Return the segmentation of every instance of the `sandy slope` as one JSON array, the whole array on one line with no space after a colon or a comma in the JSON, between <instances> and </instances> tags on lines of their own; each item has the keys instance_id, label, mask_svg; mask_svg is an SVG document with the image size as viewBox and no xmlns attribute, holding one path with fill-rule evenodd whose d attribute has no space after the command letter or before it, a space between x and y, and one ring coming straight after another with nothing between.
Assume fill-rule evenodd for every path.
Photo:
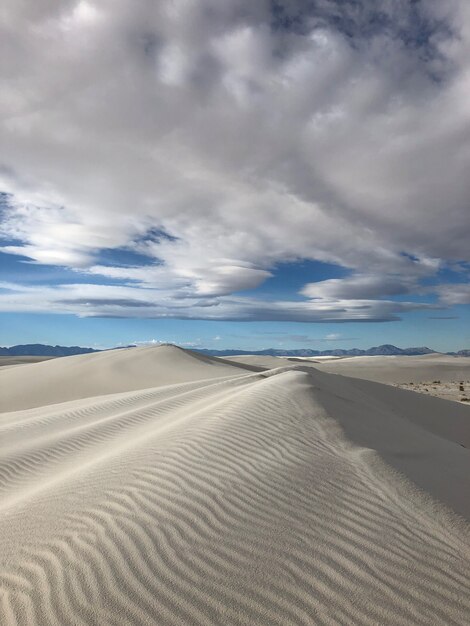
<instances>
[{"instance_id":1,"label":"sandy slope","mask_svg":"<svg viewBox=\"0 0 470 626\"><path fill-rule=\"evenodd\" d=\"M59 358L17 368L0 369L0 411L18 410L93 396L147 388L182 382L243 374L257 368L249 365L240 364L234 369L234 364L226 361L188 352L174 346L163 345L156 347L146 347L116 350Z\"/></svg>"},{"instance_id":2,"label":"sandy slope","mask_svg":"<svg viewBox=\"0 0 470 626\"><path fill-rule=\"evenodd\" d=\"M175 348L138 353L160 376L193 375L193 380L95 397L0 415L0 623L8 625L143 624L233 625L390 624L468 624L470 620L470 524L470 423L470 408L367 381L347 378L296 365L255 373L222 363L223 376L210 378L206 369L219 367ZM45 364L22 367L25 386ZM96 384L88 378L81 381L81 393L95 393ZM109 376L120 370L107 362Z\"/></svg>"},{"instance_id":3,"label":"sandy slope","mask_svg":"<svg viewBox=\"0 0 470 626\"><path fill-rule=\"evenodd\" d=\"M439 380L443 381L466 380L470 379L470 357L457 357L439 354L431 354L420 356L373 356L327 359L304 359L253 355L243 356L227 357L227 360L239 365L246 364L268 369L294 363L300 363L306 366L312 366L322 371L389 384Z\"/></svg>"},{"instance_id":4,"label":"sandy slope","mask_svg":"<svg viewBox=\"0 0 470 626\"><path fill-rule=\"evenodd\" d=\"M345 375L394 385L408 390L426 394L448 400L470 402L470 358L450 356L439 354L430 354L421 356L355 357L324 363L318 366L323 371Z\"/></svg>"},{"instance_id":5,"label":"sandy slope","mask_svg":"<svg viewBox=\"0 0 470 626\"><path fill-rule=\"evenodd\" d=\"M0 367L10 367L14 366L40 362L52 359L55 357L33 356L0 356Z\"/></svg>"},{"instance_id":6,"label":"sandy slope","mask_svg":"<svg viewBox=\"0 0 470 626\"><path fill-rule=\"evenodd\" d=\"M386 383L402 383L438 380L445 381L470 378L470 358L449 356L440 354L432 354L420 356L393 356L355 357L323 363L317 366L324 371Z\"/></svg>"},{"instance_id":7,"label":"sandy slope","mask_svg":"<svg viewBox=\"0 0 470 626\"><path fill-rule=\"evenodd\" d=\"M294 363L300 363L306 366L312 366L322 371L394 385L406 389L453 401L470 401L470 358L449 356L440 354L430 354L421 356L373 356L342 358L293 358L252 355L227 358L233 363L250 365L268 369Z\"/></svg>"}]
</instances>

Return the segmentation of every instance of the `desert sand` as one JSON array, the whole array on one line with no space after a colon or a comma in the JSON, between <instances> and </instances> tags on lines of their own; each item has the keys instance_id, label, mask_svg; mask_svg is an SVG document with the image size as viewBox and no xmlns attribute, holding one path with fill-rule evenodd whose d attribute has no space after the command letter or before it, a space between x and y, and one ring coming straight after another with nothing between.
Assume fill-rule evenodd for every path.
<instances>
[{"instance_id":1,"label":"desert sand","mask_svg":"<svg viewBox=\"0 0 470 626\"><path fill-rule=\"evenodd\" d=\"M439 354L430 354L421 356L358 357L339 360L335 362L322 363L320 367L323 371L339 373L346 375L394 385L401 388L449 400L460 402L470 402L470 358L451 356Z\"/></svg>"},{"instance_id":2,"label":"desert sand","mask_svg":"<svg viewBox=\"0 0 470 626\"><path fill-rule=\"evenodd\" d=\"M167 345L76 356L0 369L0 625L279 625L469 625L470 613L470 407L353 376L344 361L305 364L278 359L262 364L259 359L218 360ZM446 367L435 365L431 378L446 380ZM403 382L411 382L415 368L410 367ZM319 369L338 367L336 373Z\"/></svg>"},{"instance_id":3,"label":"desert sand","mask_svg":"<svg viewBox=\"0 0 470 626\"><path fill-rule=\"evenodd\" d=\"M24 364L41 362L47 360L49 360L54 357L36 356L0 356L0 367L10 367L18 365L24 365Z\"/></svg>"},{"instance_id":4,"label":"desert sand","mask_svg":"<svg viewBox=\"0 0 470 626\"><path fill-rule=\"evenodd\" d=\"M261 368L248 364L235 364L221 359L215 360L192 352L192 358L187 358L186 352L173 346L164 345L159 347L157 352L151 347L113 350L53 359L37 364L24 365L20 371L11 369L2 372L0 379L0 410L18 410L61 402L106 394L143 389L170 384L244 374L248 371L259 370Z\"/></svg>"},{"instance_id":5,"label":"desert sand","mask_svg":"<svg viewBox=\"0 0 470 626\"><path fill-rule=\"evenodd\" d=\"M453 401L464 402L470 402L470 358L452 356L436 353L422 356L375 356L353 357L319 357L297 358L262 356L257 355L226 357L231 361L240 365L250 365L263 368L272 368L295 363L300 363L306 366L312 366L322 371L389 384L405 389Z\"/></svg>"}]
</instances>

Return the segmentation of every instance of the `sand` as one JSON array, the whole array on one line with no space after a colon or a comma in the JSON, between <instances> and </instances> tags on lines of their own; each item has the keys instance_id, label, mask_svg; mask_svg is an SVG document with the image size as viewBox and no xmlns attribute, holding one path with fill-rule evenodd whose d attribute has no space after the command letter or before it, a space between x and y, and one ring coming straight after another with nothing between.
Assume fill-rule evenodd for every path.
<instances>
[{"instance_id":1,"label":"sand","mask_svg":"<svg viewBox=\"0 0 470 626\"><path fill-rule=\"evenodd\" d=\"M39 363L22 366L21 371L9 367L6 371L0 370L0 411L20 410L93 396L143 389L182 382L246 374L247 371L261 369L248 364L235 364L222 360L216 360L194 353L189 360L185 351L173 346L161 345L155 353L156 347L147 347L113 350L53 359Z\"/></svg>"},{"instance_id":2,"label":"sand","mask_svg":"<svg viewBox=\"0 0 470 626\"><path fill-rule=\"evenodd\" d=\"M318 365L322 370L385 383L397 383L420 382L426 380L435 380L448 381L470 377L470 357L459 357L434 353L421 356L381 356L353 357L322 363Z\"/></svg>"},{"instance_id":3,"label":"sand","mask_svg":"<svg viewBox=\"0 0 470 626\"><path fill-rule=\"evenodd\" d=\"M36 363L52 359L55 357L39 356L0 356L0 367L10 367L32 363Z\"/></svg>"},{"instance_id":4,"label":"sand","mask_svg":"<svg viewBox=\"0 0 470 626\"><path fill-rule=\"evenodd\" d=\"M424 625L469 624L470 613L470 407L373 382L330 373L297 363L266 369L250 361L248 367L166 346L110 352L98 362L96 353L0 370L0 381L8 409L0 417L0 623L23 625L121 624L203 625L420 624ZM34 408L12 409L33 402Z\"/></svg>"},{"instance_id":5,"label":"sand","mask_svg":"<svg viewBox=\"0 0 470 626\"><path fill-rule=\"evenodd\" d=\"M375 356L353 357L298 357L294 358L263 356L256 355L227 357L231 361L239 365L248 364L262 368L272 368L294 363L301 363L306 366L312 366L322 371L389 384L405 389L449 400L460 402L470 402L470 358L452 356L435 353L421 356Z\"/></svg>"}]
</instances>

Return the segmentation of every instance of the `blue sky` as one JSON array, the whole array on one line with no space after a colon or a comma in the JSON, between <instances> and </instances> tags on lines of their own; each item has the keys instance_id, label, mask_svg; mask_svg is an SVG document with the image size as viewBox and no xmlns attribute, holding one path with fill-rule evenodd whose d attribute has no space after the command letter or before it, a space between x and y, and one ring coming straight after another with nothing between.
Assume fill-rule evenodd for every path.
<instances>
[{"instance_id":1,"label":"blue sky","mask_svg":"<svg viewBox=\"0 0 470 626\"><path fill-rule=\"evenodd\" d=\"M189 347L260 349L271 347L291 349L307 347L325 350L341 347L368 347L386 342L401 346L427 345L442 351L456 350L470 343L470 307L461 305L438 310L408 312L401 320L381 323L340 323L250 322L195 320L92 317L79 317L75 314L10 312L1 314L2 345L21 343L70 344L103 348L134 343L159 342L170 342ZM269 300L303 300L298 292L305 283L344 277L348 273L342 268L325 263L305 262L283 264L273 271L273 275L256 290L257 297ZM0 253L2 268L8 281L28 286L90 283L90 276L60 267L34 264L19 256ZM137 256L116 253L108 258L114 264L137 263ZM436 301L435 296L408 297L430 304ZM452 272L445 272L442 280L456 280ZM100 284L100 279L94 278L95 284Z\"/></svg>"},{"instance_id":2,"label":"blue sky","mask_svg":"<svg viewBox=\"0 0 470 626\"><path fill-rule=\"evenodd\" d=\"M170 341L188 346L254 349L269 347L366 347L386 342L401 346L426 345L443 351L470 347L470 176L468 80L470 69L470 6L462 0L423 3L254 0L148 3L143 0L124 0L115 8L93 0L72 0L30 7L12 3L5 12L6 42L0 136L0 345L39 342L107 347L145 341Z\"/></svg>"},{"instance_id":3,"label":"blue sky","mask_svg":"<svg viewBox=\"0 0 470 626\"><path fill-rule=\"evenodd\" d=\"M78 345L99 348L111 347L133 343L172 342L187 348L202 347L217 349L230 348L248 350L258 350L272 347L286 349L310 348L322 350L357 347L366 348L386 342L402 347L421 346L426 345L440 351L456 351L464 345L470 345L469 329L470 317L466 307L464 311L454 311L460 318L436 320L420 313L403 322L389 322L384 330L381 325L363 324L328 324L316 325L289 323L251 323L169 320L116 319L91 318L81 319L71 315L25 314L26 313L2 314L2 329L3 345L14 345L18 343L42 343L56 345Z\"/></svg>"}]
</instances>

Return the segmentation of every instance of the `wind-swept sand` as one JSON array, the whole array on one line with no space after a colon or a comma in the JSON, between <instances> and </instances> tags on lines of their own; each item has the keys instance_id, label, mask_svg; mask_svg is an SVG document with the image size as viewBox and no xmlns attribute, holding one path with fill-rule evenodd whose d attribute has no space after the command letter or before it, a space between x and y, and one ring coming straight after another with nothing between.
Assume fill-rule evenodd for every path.
<instances>
[{"instance_id":1,"label":"wind-swept sand","mask_svg":"<svg viewBox=\"0 0 470 626\"><path fill-rule=\"evenodd\" d=\"M434 353L420 356L375 356L353 357L326 357L298 358L263 356L255 355L228 357L228 360L239 365L249 365L267 369L295 363L299 363L305 366L312 366L322 371L394 385L408 390L426 394L448 400L470 402L470 358L452 356Z\"/></svg>"},{"instance_id":2,"label":"wind-swept sand","mask_svg":"<svg viewBox=\"0 0 470 626\"><path fill-rule=\"evenodd\" d=\"M33 385L33 398L46 406L0 414L0 624L54 625L193 624L208 625L414 624L427 625L470 623L470 407L363 380L343 377L296 364L264 371L254 371L170 347L110 352L97 367L95 354L6 369L0 376L10 406L19 406ZM63 404L53 404L61 394L76 395ZM113 393L120 384L127 384L125 393ZM37 380L47 387L40 398ZM62 373L49 367L62 363Z\"/></svg>"},{"instance_id":3,"label":"wind-swept sand","mask_svg":"<svg viewBox=\"0 0 470 626\"><path fill-rule=\"evenodd\" d=\"M419 356L388 356L358 357L343 359L333 362L322 363L319 368L325 371L394 385L398 387L444 399L460 402L470 402L470 358L452 356L440 354L431 354Z\"/></svg>"},{"instance_id":4,"label":"wind-swept sand","mask_svg":"<svg viewBox=\"0 0 470 626\"><path fill-rule=\"evenodd\" d=\"M39 356L0 356L0 367L10 367L14 366L27 364L36 363L52 359L55 357Z\"/></svg>"},{"instance_id":5,"label":"wind-swept sand","mask_svg":"<svg viewBox=\"0 0 470 626\"><path fill-rule=\"evenodd\" d=\"M402 383L438 380L447 381L470 377L470 358L445 355L436 353L422 356L373 356L345 358L323 363L317 366L324 371L386 383Z\"/></svg>"},{"instance_id":6,"label":"wind-swept sand","mask_svg":"<svg viewBox=\"0 0 470 626\"><path fill-rule=\"evenodd\" d=\"M254 365L236 364L220 359L214 359L193 352L191 359L184 350L170 345L163 345L157 348L151 347L113 350L59 358L32 365L24 365L20 372L17 368L4 371L0 370L0 411L19 410L93 396L142 389L183 382L246 374L247 371L260 370Z\"/></svg>"}]
</instances>

